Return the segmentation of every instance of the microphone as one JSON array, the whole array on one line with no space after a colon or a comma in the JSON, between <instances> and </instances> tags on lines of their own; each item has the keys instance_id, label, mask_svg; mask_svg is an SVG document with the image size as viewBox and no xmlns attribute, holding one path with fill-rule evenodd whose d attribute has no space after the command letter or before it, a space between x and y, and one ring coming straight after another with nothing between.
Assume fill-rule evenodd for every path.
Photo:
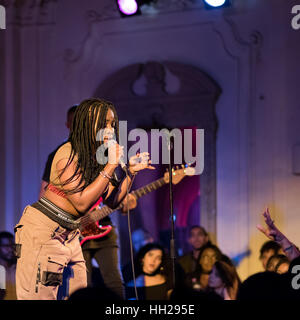
<instances>
[{"instance_id":1,"label":"microphone","mask_svg":"<svg viewBox=\"0 0 300 320\"><path fill-rule=\"evenodd\" d=\"M122 156L121 158L120 156L119 163L123 171L127 172L127 167L124 161L124 157Z\"/></svg>"},{"instance_id":2,"label":"microphone","mask_svg":"<svg viewBox=\"0 0 300 320\"><path fill-rule=\"evenodd\" d=\"M120 156L119 163L119 164L124 171L127 172L127 167L125 163L124 156L122 156L121 158ZM109 141L107 143L108 148L113 145L117 143L117 141L113 139L109 139Z\"/></svg>"}]
</instances>

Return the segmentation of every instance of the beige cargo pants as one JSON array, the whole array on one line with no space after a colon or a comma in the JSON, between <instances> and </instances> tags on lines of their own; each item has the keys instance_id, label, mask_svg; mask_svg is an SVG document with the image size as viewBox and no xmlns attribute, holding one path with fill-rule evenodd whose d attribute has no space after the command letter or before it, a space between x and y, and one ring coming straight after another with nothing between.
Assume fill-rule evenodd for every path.
<instances>
[{"instance_id":1,"label":"beige cargo pants","mask_svg":"<svg viewBox=\"0 0 300 320\"><path fill-rule=\"evenodd\" d=\"M79 241L79 230L68 231L39 211L31 206L27 206L24 211L22 216L15 228L15 235L16 249L18 258L16 272L16 284L17 298L20 300L56 300L59 286L62 284L63 271L66 266L71 267L71 275L68 285L68 297L76 290L87 286L87 280L86 267Z\"/></svg>"}]
</instances>

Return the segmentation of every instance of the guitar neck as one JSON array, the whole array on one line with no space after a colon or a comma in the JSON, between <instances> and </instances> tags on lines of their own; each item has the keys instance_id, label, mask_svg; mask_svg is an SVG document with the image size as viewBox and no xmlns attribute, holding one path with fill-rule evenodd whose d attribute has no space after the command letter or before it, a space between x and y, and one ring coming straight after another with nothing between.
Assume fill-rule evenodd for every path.
<instances>
[{"instance_id":1,"label":"guitar neck","mask_svg":"<svg viewBox=\"0 0 300 320\"><path fill-rule=\"evenodd\" d=\"M113 209L109 207L106 205L99 209L92 211L85 215L90 217L88 218L94 222L98 221L104 218L115 211L122 209L124 205L121 202L118 207ZM161 178L149 184L136 190L130 193L132 194L138 199L147 194L161 187L166 184L164 178Z\"/></svg>"},{"instance_id":2,"label":"guitar neck","mask_svg":"<svg viewBox=\"0 0 300 320\"><path fill-rule=\"evenodd\" d=\"M95 222L99 220L101 220L106 217L110 214L122 208L124 206L121 204L116 208L110 208L109 206L105 205L101 208L97 210L91 212L91 216L94 221Z\"/></svg>"},{"instance_id":3,"label":"guitar neck","mask_svg":"<svg viewBox=\"0 0 300 320\"><path fill-rule=\"evenodd\" d=\"M166 183L164 179L165 178L161 178L157 180L151 183L150 183L145 186L131 192L136 198L137 199L138 199L147 194L151 192L156 190L166 184Z\"/></svg>"}]
</instances>

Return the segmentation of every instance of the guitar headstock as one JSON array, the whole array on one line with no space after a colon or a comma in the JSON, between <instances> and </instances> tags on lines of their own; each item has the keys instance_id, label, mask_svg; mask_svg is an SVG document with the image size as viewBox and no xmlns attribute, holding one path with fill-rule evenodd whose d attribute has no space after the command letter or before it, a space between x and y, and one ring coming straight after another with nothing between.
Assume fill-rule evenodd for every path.
<instances>
[{"instance_id":1,"label":"guitar headstock","mask_svg":"<svg viewBox=\"0 0 300 320\"><path fill-rule=\"evenodd\" d=\"M187 165L182 165L181 168L178 165L176 168L172 168L172 182L173 184L177 184L186 176L192 176L195 174L195 170L194 168ZM164 177L165 182L168 183L169 181L169 171L165 172Z\"/></svg>"}]
</instances>

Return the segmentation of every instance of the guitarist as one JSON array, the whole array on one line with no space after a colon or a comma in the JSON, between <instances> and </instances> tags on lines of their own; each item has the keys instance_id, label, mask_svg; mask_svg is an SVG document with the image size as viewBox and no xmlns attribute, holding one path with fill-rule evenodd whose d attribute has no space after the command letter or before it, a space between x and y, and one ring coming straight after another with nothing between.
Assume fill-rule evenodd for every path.
<instances>
[{"instance_id":1,"label":"guitarist","mask_svg":"<svg viewBox=\"0 0 300 320\"><path fill-rule=\"evenodd\" d=\"M148 155L142 154L134 157L137 158L142 157L143 161L137 164L132 158L129 163L128 176L121 181L118 188L113 186L113 176L123 154L122 147L115 143L108 148L108 160L106 164L99 164L96 160L96 152L100 144L96 139L97 131L106 128L115 130L118 137L118 120L116 110L112 103L98 99L86 99L76 109L68 141L57 150L52 162L50 176L50 181L42 198L37 202L26 207L20 220L15 229L16 248L18 258L16 276L17 299L41 300L42 299L53 300L57 298L58 287L62 284L62 276L65 266L71 266L72 270L69 286L69 294L87 285L86 267L79 241L79 232L76 220L89 210L101 196L108 205L115 207L122 201L126 194L127 185L131 186L134 176L137 172L146 168L152 169Z\"/></svg>"}]
</instances>

